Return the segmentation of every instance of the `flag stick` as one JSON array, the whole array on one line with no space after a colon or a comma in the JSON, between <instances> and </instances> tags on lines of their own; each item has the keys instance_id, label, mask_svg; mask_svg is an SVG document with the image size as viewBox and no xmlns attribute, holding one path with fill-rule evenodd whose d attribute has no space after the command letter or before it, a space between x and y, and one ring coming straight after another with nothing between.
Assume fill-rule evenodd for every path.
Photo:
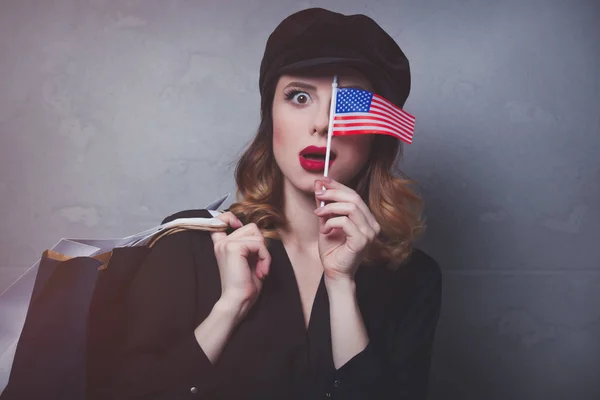
<instances>
[{"instance_id":1,"label":"flag stick","mask_svg":"<svg viewBox=\"0 0 600 400\"><path fill-rule=\"evenodd\" d=\"M337 83L337 74L335 74L332 84L332 94L330 106L329 119L328 133L327 142L327 146L325 162L324 177L328 177L329 162L330 158L331 144L333 125L334 115L336 107L336 97L338 84ZM322 200L320 206L322 207L326 204ZM325 188L323 185L323 191Z\"/></svg>"}]
</instances>

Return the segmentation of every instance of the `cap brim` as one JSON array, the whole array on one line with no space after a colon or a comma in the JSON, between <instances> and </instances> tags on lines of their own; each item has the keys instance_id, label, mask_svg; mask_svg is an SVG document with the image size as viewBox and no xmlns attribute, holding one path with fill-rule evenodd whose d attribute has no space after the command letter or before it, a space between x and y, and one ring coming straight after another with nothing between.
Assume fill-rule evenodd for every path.
<instances>
[{"instance_id":1,"label":"cap brim","mask_svg":"<svg viewBox=\"0 0 600 400\"><path fill-rule=\"evenodd\" d=\"M356 68L357 69L365 74L375 87L377 92L383 96L386 97L390 96L388 85L388 81L385 76L384 72L380 70L377 66L363 59L332 57L322 57L318 58L308 59L289 64L279 68L278 73L282 74L304 69L321 66L340 65Z\"/></svg>"},{"instance_id":2,"label":"cap brim","mask_svg":"<svg viewBox=\"0 0 600 400\"><path fill-rule=\"evenodd\" d=\"M366 74L369 79L374 79L379 80L382 72L373 64L362 59L334 57L324 57L320 58L316 58L303 60L283 66L279 70L279 74L304 69L321 66L341 65L355 68Z\"/></svg>"}]
</instances>

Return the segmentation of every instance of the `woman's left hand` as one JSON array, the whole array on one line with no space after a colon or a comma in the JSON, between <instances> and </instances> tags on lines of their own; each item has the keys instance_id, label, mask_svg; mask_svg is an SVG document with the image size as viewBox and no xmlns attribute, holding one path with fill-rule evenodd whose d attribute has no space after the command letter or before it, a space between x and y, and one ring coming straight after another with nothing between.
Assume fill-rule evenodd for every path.
<instances>
[{"instance_id":1,"label":"woman's left hand","mask_svg":"<svg viewBox=\"0 0 600 400\"><path fill-rule=\"evenodd\" d=\"M352 189L330 178L321 178L315 182L315 194L318 207L323 199L325 206L317 208L314 213L319 217L319 225L320 231L318 243L319 247L319 253L324 269L325 277L332 281L341 279L352 280L370 245L381 230L380 226L371 212L360 196ZM326 190L320 194L324 185Z\"/></svg>"}]
</instances>

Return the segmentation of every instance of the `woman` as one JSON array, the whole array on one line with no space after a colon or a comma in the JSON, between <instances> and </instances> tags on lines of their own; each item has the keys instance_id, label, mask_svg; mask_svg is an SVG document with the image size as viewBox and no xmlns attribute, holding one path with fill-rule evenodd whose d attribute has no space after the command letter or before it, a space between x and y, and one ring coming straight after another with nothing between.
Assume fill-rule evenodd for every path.
<instances>
[{"instance_id":1,"label":"woman","mask_svg":"<svg viewBox=\"0 0 600 400\"><path fill-rule=\"evenodd\" d=\"M129 323L110 397L131 399L220 398L260 399L323 398L358 399L422 399L426 397L431 348L440 306L441 277L437 263L412 245L422 229L419 198L407 187L408 182L391 174L400 146L398 139L377 134L333 137L329 178L323 178L322 151L326 144L332 76L338 74L340 87L353 87L378 93L402 107L411 86L407 59L394 41L371 19L361 15L347 16L322 9L308 9L289 16L271 33L260 68L261 122L258 133L238 163L236 175L240 201L219 217L232 227L226 233L184 232L163 238L155 245L135 278L125 305Z\"/></svg>"}]
</instances>

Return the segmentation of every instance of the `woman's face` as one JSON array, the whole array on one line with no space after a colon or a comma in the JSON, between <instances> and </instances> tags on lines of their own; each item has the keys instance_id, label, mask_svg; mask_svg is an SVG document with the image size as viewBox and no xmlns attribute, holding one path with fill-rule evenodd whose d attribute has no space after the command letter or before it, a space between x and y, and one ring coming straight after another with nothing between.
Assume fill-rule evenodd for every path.
<instances>
[{"instance_id":1,"label":"woman's face","mask_svg":"<svg viewBox=\"0 0 600 400\"><path fill-rule=\"evenodd\" d=\"M348 87L373 91L373 87L363 74L354 69L336 67L335 69L327 68L314 69L309 72L300 72L280 77L275 90L272 109L273 121L273 147L275 159L284 176L284 191L294 188L303 192L314 193L314 180L323 176L325 163L325 154L333 78L334 73L338 73L338 88ZM344 184L352 180L362 168L369 157L373 135L332 136L328 176Z\"/></svg>"}]
</instances>

